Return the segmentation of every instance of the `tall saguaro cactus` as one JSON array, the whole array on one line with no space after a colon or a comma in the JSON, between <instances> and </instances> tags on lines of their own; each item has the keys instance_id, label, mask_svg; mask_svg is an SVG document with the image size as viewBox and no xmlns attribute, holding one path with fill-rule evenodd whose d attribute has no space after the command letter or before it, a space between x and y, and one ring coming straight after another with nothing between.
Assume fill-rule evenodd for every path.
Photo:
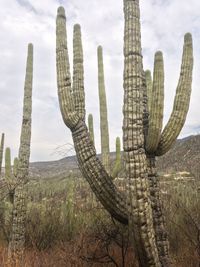
<instances>
[{"instance_id":1,"label":"tall saguaro cactus","mask_svg":"<svg viewBox=\"0 0 200 267\"><path fill-rule=\"evenodd\" d=\"M1 176L2 165L3 157L4 143L4 136L5 136L3 132L1 137L0 152L0 174Z\"/></svg>"},{"instance_id":2,"label":"tall saguaro cactus","mask_svg":"<svg viewBox=\"0 0 200 267\"><path fill-rule=\"evenodd\" d=\"M122 223L129 225L138 258L139 267L166 267L170 266L170 262L168 252L168 245L161 208L157 179L155 171L154 160L152 162L152 156L156 156L161 154L169 148L181 129L180 125L176 125L176 117L183 123L187 112L191 85L192 63L192 54L191 37L188 33L185 38L185 43L180 78L173 111L169 122L161 135L162 122L161 124L163 105L163 92L160 90L158 94L152 91L163 87L163 72L162 55L159 51L156 55L154 74L153 88L158 88L152 90L150 78L145 80L143 67L141 43L139 0L124 0L124 15L125 19L124 36L124 72L123 139L125 174L127 192L124 196L123 193L118 191L106 169L96 155L94 146L85 123L85 119L80 109L84 110L84 101L83 96L80 102L81 106L77 107L77 94L74 94L74 87L71 83L71 79L67 44L66 21L65 12L63 7L58 8L56 31L56 46L57 78L59 102L63 119L66 125L71 130L78 161L81 170L97 197L110 214L116 219ZM81 86L75 90L80 90L80 95L85 95L81 93L84 88L83 83L81 79ZM74 64L76 64L77 53L74 50ZM150 114L149 119L146 113L149 109ZM156 153L152 150L157 146ZM153 140L156 135L159 140ZM75 71L73 76L79 75ZM185 107L180 107L182 102ZM75 34L73 38L79 38ZM83 62L82 58L77 62ZM148 102L147 100L146 91L148 95ZM154 104L149 103L154 100ZM155 128L155 132L150 132ZM184 56L187 49L186 57ZM81 52L79 55L83 56ZM171 130L175 127L174 131Z\"/></svg>"},{"instance_id":3,"label":"tall saguaro cactus","mask_svg":"<svg viewBox=\"0 0 200 267\"><path fill-rule=\"evenodd\" d=\"M146 151L148 163L150 189L155 231L159 250L164 265L168 260L168 255L169 251L167 238L167 234L165 228L164 216L162 214L161 201L160 201L158 180L155 162L155 157L165 154L169 150L179 134L184 124L188 110L190 101L192 77L193 59L192 39L191 34L187 33L184 39L183 55L182 58L181 72L176 92L173 110L169 120L162 132L164 101L164 66L162 52L158 51L155 55L153 81L153 83L149 82L152 80L150 71L146 71L146 78L148 86L147 94L149 113L149 123L148 132L146 140Z\"/></svg>"},{"instance_id":4,"label":"tall saguaro cactus","mask_svg":"<svg viewBox=\"0 0 200 267\"><path fill-rule=\"evenodd\" d=\"M18 156L17 181L18 185L15 189L14 199L13 214L13 220L11 238L9 245L9 250L8 254L11 267L12 266L24 266L23 259L24 254L25 236L26 207L26 201L27 197L26 192L26 188L25 186L28 180L28 174L30 153L31 131L31 124L32 102L32 90L33 68L33 45L29 43L28 47L28 51L26 71L24 91L23 115L21 132L19 152Z\"/></svg>"},{"instance_id":5,"label":"tall saguaro cactus","mask_svg":"<svg viewBox=\"0 0 200 267\"><path fill-rule=\"evenodd\" d=\"M110 157L109 138L108 120L107 115L107 105L106 96L105 85L104 74L103 55L103 48L99 45L97 49L98 63L98 82L99 96L100 116L100 122L101 142L101 149L102 161L105 168L109 173L110 170Z\"/></svg>"}]
</instances>

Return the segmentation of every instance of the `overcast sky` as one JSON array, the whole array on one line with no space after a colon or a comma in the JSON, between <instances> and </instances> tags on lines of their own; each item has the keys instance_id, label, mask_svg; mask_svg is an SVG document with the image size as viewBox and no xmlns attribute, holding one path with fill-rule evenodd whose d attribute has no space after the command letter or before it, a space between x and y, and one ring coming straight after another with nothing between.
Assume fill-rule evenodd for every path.
<instances>
[{"instance_id":1,"label":"overcast sky","mask_svg":"<svg viewBox=\"0 0 200 267\"><path fill-rule=\"evenodd\" d=\"M122 136L122 110L123 88L122 84L123 72L123 0L117 0L26 0L1 0L0 19L0 96L0 132L5 132L6 146L11 146L12 156L17 156L22 116L22 107L27 45L31 41L34 45L34 72L33 95L33 115L32 132L31 161L41 161L58 159L62 157L59 153L55 153L55 149L61 145L66 153L70 148L72 141L70 132L63 123L59 109L57 95L55 53L55 22L57 7L62 4L65 8L67 17L68 43L71 61L73 24L80 23L82 28L84 55L86 103L87 114L92 113L94 117L95 127L95 139L97 151L100 151L99 110L97 75L97 63L96 48L100 43L104 49L104 62L108 109L110 140L111 151L115 149L115 136ZM190 108L185 125L179 137L200 133L200 18L200 0L142 0L141 5L142 43L145 69L152 69L155 50L162 50L164 54L165 68L165 124L169 116L172 108L174 95L179 76L184 34L189 31L193 34L194 46L194 62L193 89Z\"/></svg>"}]
</instances>

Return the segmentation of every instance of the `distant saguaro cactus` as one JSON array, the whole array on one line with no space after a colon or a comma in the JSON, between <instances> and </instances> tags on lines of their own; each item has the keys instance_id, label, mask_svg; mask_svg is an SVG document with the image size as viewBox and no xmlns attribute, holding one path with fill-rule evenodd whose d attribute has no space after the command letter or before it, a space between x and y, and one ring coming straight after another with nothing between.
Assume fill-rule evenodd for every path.
<instances>
[{"instance_id":1,"label":"distant saguaro cactus","mask_svg":"<svg viewBox=\"0 0 200 267\"><path fill-rule=\"evenodd\" d=\"M118 175L120 171L122 166L121 165L121 150L120 139L118 136L116 139L116 157L114 165L112 172L112 177L114 178Z\"/></svg>"},{"instance_id":2,"label":"distant saguaro cactus","mask_svg":"<svg viewBox=\"0 0 200 267\"><path fill-rule=\"evenodd\" d=\"M8 146L5 151L5 178L8 180L10 180L12 175L11 160L11 154L10 149Z\"/></svg>"},{"instance_id":3,"label":"distant saguaro cactus","mask_svg":"<svg viewBox=\"0 0 200 267\"><path fill-rule=\"evenodd\" d=\"M105 86L104 72L103 57L103 48L99 45L97 49L98 63L98 82L99 96L100 116L100 123L101 143L101 148L102 162L105 168L109 173L110 171L110 157L109 138L108 120L107 113L107 104Z\"/></svg>"},{"instance_id":4,"label":"distant saguaro cactus","mask_svg":"<svg viewBox=\"0 0 200 267\"><path fill-rule=\"evenodd\" d=\"M0 152L0 176L1 174L2 167L3 157L4 143L4 136L5 136L3 132L1 137Z\"/></svg>"},{"instance_id":5,"label":"distant saguaro cactus","mask_svg":"<svg viewBox=\"0 0 200 267\"><path fill-rule=\"evenodd\" d=\"M94 115L90 114L88 116L88 127L91 139L95 145L94 135L94 131L93 120L93 116Z\"/></svg>"},{"instance_id":6,"label":"distant saguaro cactus","mask_svg":"<svg viewBox=\"0 0 200 267\"><path fill-rule=\"evenodd\" d=\"M124 152L123 156L125 168L125 178L127 191L124 196L115 186L110 175L107 172L105 168L96 155L94 146L85 123L85 119L80 110L74 103L78 103L76 94L74 94L72 88L67 44L66 23L65 11L63 7L59 7L57 17L56 33L57 35L56 44L57 76L58 92L60 107L63 119L66 125L71 130L75 148L80 168L84 176L90 184L91 188L107 211L116 219L125 224L129 224L132 238L138 258L139 267L166 267L170 266L170 262L168 250L168 243L164 226L164 221L160 207L160 201L154 165L149 160L152 156L159 155L166 152L170 147L182 127L176 120L176 116L180 116L179 120L183 123L187 113L190 96L191 86L191 79L193 62L192 53L192 41L190 33L185 36L185 41L181 73L173 111L170 120L158 141L148 139L152 136L160 135L159 131L162 106L157 106L157 102L153 104L147 103L147 97L146 92L150 90L151 96L148 94L150 101L163 101L163 94L156 95L154 100L154 92L151 91L150 83L146 82L143 68L141 42L139 0L124 0L124 15L125 19L124 36L124 98L123 113L124 117L123 124L123 142ZM163 78L159 77L162 71L161 55L159 51L156 56L158 64L155 68L155 76L153 84L155 88L160 88ZM148 121L147 110L147 106L150 106L150 116ZM155 129L156 133L151 133L152 125L156 125ZM80 108L84 110L84 99L82 99ZM85 88L81 85L79 88L80 92ZM155 124L150 124L154 117ZM156 154L153 150L157 145ZM77 55L74 52L74 59ZM79 62L84 62L81 58Z\"/></svg>"},{"instance_id":7,"label":"distant saguaro cactus","mask_svg":"<svg viewBox=\"0 0 200 267\"><path fill-rule=\"evenodd\" d=\"M15 189L14 197L13 216L13 220L11 238L9 245L9 249L8 253L9 261L10 266L14 267L18 267L24 266L24 256L25 234L26 210L26 201L27 197L26 192L26 188L25 186L28 180L28 173L30 153L31 131L31 124L32 102L32 90L33 68L33 45L29 43L28 47L28 51L25 82L24 91L23 118L22 123L20 143L18 159L17 177L16 177L18 185Z\"/></svg>"}]
</instances>

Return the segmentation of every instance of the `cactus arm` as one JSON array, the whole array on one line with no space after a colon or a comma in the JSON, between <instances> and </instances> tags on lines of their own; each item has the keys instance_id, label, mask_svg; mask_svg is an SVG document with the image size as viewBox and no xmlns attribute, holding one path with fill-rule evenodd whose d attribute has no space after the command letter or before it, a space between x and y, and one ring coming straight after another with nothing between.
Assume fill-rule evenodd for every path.
<instances>
[{"instance_id":1,"label":"cactus arm","mask_svg":"<svg viewBox=\"0 0 200 267\"><path fill-rule=\"evenodd\" d=\"M2 167L3 157L4 143L5 134L3 132L1 138L0 153L0 176L1 174Z\"/></svg>"},{"instance_id":2,"label":"cactus arm","mask_svg":"<svg viewBox=\"0 0 200 267\"><path fill-rule=\"evenodd\" d=\"M129 191L129 200L131 205L130 222L133 225L132 230L134 238L135 246L138 255L140 266L144 267L151 266L161 266L158 255L158 251L156 245L151 206L148 188L146 158L144 148L143 117L144 108L143 105L143 71L141 49L140 22L139 0L124 0L125 29L124 36L124 102L123 111L124 115L123 128L123 140L124 152L126 175L128 180L127 184Z\"/></svg>"},{"instance_id":3,"label":"cactus arm","mask_svg":"<svg viewBox=\"0 0 200 267\"><path fill-rule=\"evenodd\" d=\"M88 128L92 142L94 143L92 144L95 144L94 135L94 129L93 122L93 118L92 114L89 114L88 117Z\"/></svg>"},{"instance_id":4,"label":"cactus arm","mask_svg":"<svg viewBox=\"0 0 200 267\"><path fill-rule=\"evenodd\" d=\"M162 200L161 202L159 183L158 176L156 168L156 164L155 156L148 156L147 160L148 164L148 173L151 201L153 216L154 229L155 229L157 247L158 247L159 258L163 267L167 267L170 266L169 246L168 235L166 229L165 217L163 213L162 212Z\"/></svg>"},{"instance_id":5,"label":"cactus arm","mask_svg":"<svg viewBox=\"0 0 200 267\"><path fill-rule=\"evenodd\" d=\"M189 107L190 98L191 92L192 77L193 63L193 52L192 37L190 33L186 33L184 40L184 43L182 61L180 76L176 92L173 109L169 120L162 133L161 138L156 151L156 155L159 156L165 154L169 150L179 134L184 124Z\"/></svg>"},{"instance_id":6,"label":"cactus arm","mask_svg":"<svg viewBox=\"0 0 200 267\"><path fill-rule=\"evenodd\" d=\"M84 83L84 78L83 59L83 52L81 36L81 29L79 24L75 24L77 25L74 25L74 29L73 48L73 55L74 53L73 62L73 92L75 108L78 114L80 119L84 119L85 117L85 102Z\"/></svg>"},{"instance_id":7,"label":"cactus arm","mask_svg":"<svg viewBox=\"0 0 200 267\"><path fill-rule=\"evenodd\" d=\"M67 43L66 22L65 11L63 7L59 7L57 16L56 33L57 40L56 43L56 52L57 74L57 79L59 102L63 119L67 127L71 128L75 148L80 168L85 177L94 191L97 197L110 213L114 217L118 220L126 224L128 223L128 220L126 212L126 206L124 198L117 191L116 187L112 184L112 180L105 170L99 159L97 158L95 149L90 137L87 127L83 118L80 118L74 104L74 96L71 87L71 81L69 69L69 61L67 49ZM117 201L109 202L113 199Z\"/></svg>"},{"instance_id":8,"label":"cactus arm","mask_svg":"<svg viewBox=\"0 0 200 267\"><path fill-rule=\"evenodd\" d=\"M153 84L152 79L151 72L150 70L146 70L145 73L146 84L147 92L148 99L148 103L147 108L148 106L148 111L150 114L151 110L151 103L150 105L151 101L152 92Z\"/></svg>"},{"instance_id":9,"label":"cactus arm","mask_svg":"<svg viewBox=\"0 0 200 267\"><path fill-rule=\"evenodd\" d=\"M74 127L78 123L79 119L78 115L75 110L75 106L73 97L72 96L71 80L69 60L68 54L67 41L66 22L65 11L63 7L59 7L58 10L56 25L56 54L57 76L57 82L59 102L62 116L65 123L70 129Z\"/></svg>"},{"instance_id":10,"label":"cactus arm","mask_svg":"<svg viewBox=\"0 0 200 267\"><path fill-rule=\"evenodd\" d=\"M106 95L105 86L104 75L103 56L103 50L101 46L98 46L97 52L98 60L98 84L100 113L100 122L101 142L101 148L102 160L103 164L108 172L110 171L110 158L109 139L108 121L107 114L107 106Z\"/></svg>"},{"instance_id":11,"label":"cactus arm","mask_svg":"<svg viewBox=\"0 0 200 267\"><path fill-rule=\"evenodd\" d=\"M114 178L117 177L117 176L119 173L121 169L121 148L120 139L118 136L116 139L116 158L114 166L112 173L112 177Z\"/></svg>"},{"instance_id":12,"label":"cactus arm","mask_svg":"<svg viewBox=\"0 0 200 267\"><path fill-rule=\"evenodd\" d=\"M86 126L84 122L80 121L77 126L73 129L72 134L76 153L80 169L84 176L87 180L96 196L109 213L116 219L122 223L127 224L128 222L126 206L124 199L115 186L112 181L112 179L107 173L100 160L97 158L95 149L92 143Z\"/></svg>"},{"instance_id":13,"label":"cactus arm","mask_svg":"<svg viewBox=\"0 0 200 267\"><path fill-rule=\"evenodd\" d=\"M147 105L150 106L149 118L148 133L146 141L146 149L149 154L153 154L157 148L160 138L162 127L163 118L164 100L164 68L163 57L162 52L158 51L155 55L154 64L153 84L152 91L148 90L147 89L148 95L148 101L151 102ZM148 85L149 81L147 81ZM150 92L150 97L149 95Z\"/></svg>"},{"instance_id":14,"label":"cactus arm","mask_svg":"<svg viewBox=\"0 0 200 267\"><path fill-rule=\"evenodd\" d=\"M10 266L23 266L24 251L25 239L25 231L26 209L26 204L27 194L25 185L28 179L28 173L30 153L31 131L31 124L32 102L32 87L33 65L33 45L29 43L28 47L28 51L25 82L24 91L23 115L21 132L19 152L18 158L19 160L18 164L17 179L18 186L15 189L13 211L13 219L12 228L11 239L9 243L8 257L10 262Z\"/></svg>"}]
</instances>

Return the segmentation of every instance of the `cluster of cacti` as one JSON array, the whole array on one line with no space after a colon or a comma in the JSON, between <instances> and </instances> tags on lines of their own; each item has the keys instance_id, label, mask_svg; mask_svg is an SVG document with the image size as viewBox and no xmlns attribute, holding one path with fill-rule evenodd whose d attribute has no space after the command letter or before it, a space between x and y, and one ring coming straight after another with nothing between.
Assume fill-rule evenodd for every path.
<instances>
[{"instance_id":1,"label":"cluster of cacti","mask_svg":"<svg viewBox=\"0 0 200 267\"><path fill-rule=\"evenodd\" d=\"M29 43L28 47L28 51L25 82L24 91L23 115L21 132L19 152L18 157L17 168L15 166L17 185L15 189L14 195L13 208L13 220L12 225L11 238L9 244L9 249L8 253L9 261L10 266L24 266L23 261L24 256L25 234L26 212L27 199L26 184L28 180L28 173L30 153L31 129L32 98L33 60L33 45Z\"/></svg>"},{"instance_id":2,"label":"cluster of cacti","mask_svg":"<svg viewBox=\"0 0 200 267\"><path fill-rule=\"evenodd\" d=\"M173 111L168 123L161 134L163 116L164 80L162 56L162 52L157 52L155 58L154 77L152 87L150 79L146 79L143 68L141 42L139 0L124 0L124 15L125 19L124 40L124 71L123 142L124 152L123 156L125 168L126 196L119 192L113 183L112 179L96 155L95 149L86 125L84 114L85 110L84 103L84 93L83 76L81 76L81 86L74 91L74 85L71 85L71 80L67 45L66 22L65 12L62 6L58 10L56 30L57 36L56 47L57 61L57 76L59 103L64 122L71 130L75 148L80 168L84 176L88 181L93 191L106 209L117 220L125 224L129 224L132 238L138 258L139 266L144 267L157 266L170 266L168 242L161 206L155 163L155 156L161 155L167 152L178 135L184 123L188 108L191 89L191 81L193 61L192 50L192 39L190 34L185 34L185 40L181 72L175 98ZM74 69L78 69L75 64L83 62L83 53L78 53L74 49ZM78 39L81 49L80 25L79 32L73 36ZM72 77L79 76L76 70ZM81 65L81 73L83 73L83 65ZM101 58L101 49L99 51ZM76 94L79 89L80 93ZM77 106L80 101L81 105Z\"/></svg>"}]
</instances>

